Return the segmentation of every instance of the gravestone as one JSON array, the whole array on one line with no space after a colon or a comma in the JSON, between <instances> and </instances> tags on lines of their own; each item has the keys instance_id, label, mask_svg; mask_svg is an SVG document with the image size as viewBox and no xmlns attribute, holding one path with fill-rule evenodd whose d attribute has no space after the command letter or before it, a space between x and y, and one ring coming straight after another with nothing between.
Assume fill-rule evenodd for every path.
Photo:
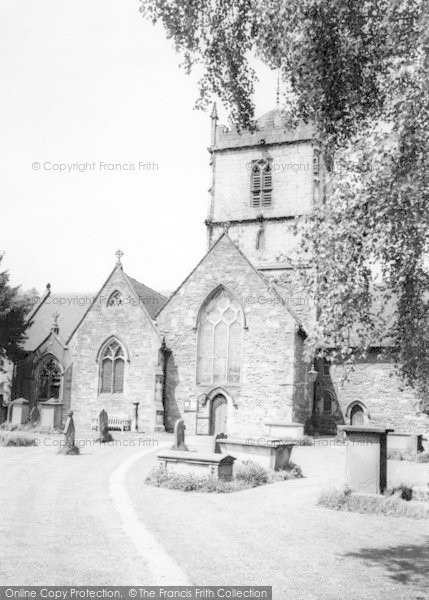
<instances>
[{"instance_id":1,"label":"gravestone","mask_svg":"<svg viewBox=\"0 0 429 600\"><path fill-rule=\"evenodd\" d=\"M12 410L12 414L11 421L13 425L19 425L24 424L28 422L29 414L29 401L22 397L15 400L11 403Z\"/></svg>"},{"instance_id":2,"label":"gravestone","mask_svg":"<svg viewBox=\"0 0 429 600\"><path fill-rule=\"evenodd\" d=\"M179 419L175 422L174 431L175 442L171 450L189 451L185 443L185 431L186 427L183 419Z\"/></svg>"},{"instance_id":3,"label":"gravestone","mask_svg":"<svg viewBox=\"0 0 429 600\"><path fill-rule=\"evenodd\" d=\"M113 440L112 436L108 430L108 414L103 408L100 413L98 418L99 426L100 438L97 440L104 444Z\"/></svg>"},{"instance_id":4,"label":"gravestone","mask_svg":"<svg viewBox=\"0 0 429 600\"><path fill-rule=\"evenodd\" d=\"M387 441L387 435L394 430L390 429L370 427L348 426L340 426L339 430L343 431L345 436L346 452L346 474L347 484L352 490L360 493L373 494L379 494L383 493L387 485L387 459L386 455Z\"/></svg>"},{"instance_id":5,"label":"gravestone","mask_svg":"<svg viewBox=\"0 0 429 600\"><path fill-rule=\"evenodd\" d=\"M30 420L32 424L35 424L39 422L40 418L40 413L39 409L36 404L36 406L33 407L30 412Z\"/></svg>"},{"instance_id":6,"label":"gravestone","mask_svg":"<svg viewBox=\"0 0 429 600\"><path fill-rule=\"evenodd\" d=\"M63 432L65 436L64 447L62 453L67 454L79 454L79 450L75 443L75 428L73 418L73 411L68 412L68 416Z\"/></svg>"}]
</instances>

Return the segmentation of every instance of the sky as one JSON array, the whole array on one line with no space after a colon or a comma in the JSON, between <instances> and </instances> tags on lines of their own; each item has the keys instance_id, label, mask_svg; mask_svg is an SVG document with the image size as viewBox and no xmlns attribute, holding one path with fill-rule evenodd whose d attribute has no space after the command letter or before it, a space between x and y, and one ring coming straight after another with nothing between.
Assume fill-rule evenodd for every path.
<instances>
[{"instance_id":1,"label":"sky","mask_svg":"<svg viewBox=\"0 0 429 600\"><path fill-rule=\"evenodd\" d=\"M118 248L125 252L122 260L125 272L154 289L162 291L173 291L207 251L204 221L208 210L210 115L193 109L198 93L197 74L189 76L179 67L180 59L162 28L145 21L139 12L139 0L38 0L1 0L0 7L0 76L3 92L0 101L0 251L4 256L1 267L9 270L12 284L42 292L49 281L54 292L96 292L114 267ZM258 116L275 106L275 75L259 63L255 63L259 77L255 99ZM220 122L227 122L226 110L219 106Z\"/></svg>"}]
</instances>

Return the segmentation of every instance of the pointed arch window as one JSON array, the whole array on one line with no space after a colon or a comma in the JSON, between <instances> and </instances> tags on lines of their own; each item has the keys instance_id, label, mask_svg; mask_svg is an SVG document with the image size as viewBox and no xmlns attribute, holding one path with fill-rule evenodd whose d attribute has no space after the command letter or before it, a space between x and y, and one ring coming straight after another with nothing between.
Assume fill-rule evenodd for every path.
<instances>
[{"instance_id":1,"label":"pointed arch window","mask_svg":"<svg viewBox=\"0 0 429 600\"><path fill-rule=\"evenodd\" d=\"M112 394L119 393L123 393L124 379L124 369L125 365L123 349L116 340L112 340L104 349L100 356L100 393L107 393Z\"/></svg>"},{"instance_id":2,"label":"pointed arch window","mask_svg":"<svg viewBox=\"0 0 429 600\"><path fill-rule=\"evenodd\" d=\"M212 297L202 309L199 317L198 332L197 382L201 384L224 383L240 383L241 353L243 322L242 310L239 304L226 290L222 289Z\"/></svg>"},{"instance_id":3,"label":"pointed arch window","mask_svg":"<svg viewBox=\"0 0 429 600\"><path fill-rule=\"evenodd\" d=\"M253 162L251 173L251 207L259 208L271 206L272 202L272 190L273 186L272 177L272 170L271 161L265 159L261 159Z\"/></svg>"},{"instance_id":4,"label":"pointed arch window","mask_svg":"<svg viewBox=\"0 0 429 600\"><path fill-rule=\"evenodd\" d=\"M45 401L51 398L59 399L60 395L62 372L61 366L55 358L51 356L45 359L41 364L39 372L38 401Z\"/></svg>"},{"instance_id":5,"label":"pointed arch window","mask_svg":"<svg viewBox=\"0 0 429 600\"><path fill-rule=\"evenodd\" d=\"M117 290L115 290L109 297L107 301L107 306L110 307L121 306L123 303L123 298L121 293Z\"/></svg>"}]
</instances>

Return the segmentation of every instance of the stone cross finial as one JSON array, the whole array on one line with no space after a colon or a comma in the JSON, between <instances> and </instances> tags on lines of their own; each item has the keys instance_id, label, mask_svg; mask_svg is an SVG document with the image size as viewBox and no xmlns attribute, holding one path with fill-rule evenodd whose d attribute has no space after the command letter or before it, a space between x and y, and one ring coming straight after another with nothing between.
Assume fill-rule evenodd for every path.
<instances>
[{"instance_id":1,"label":"stone cross finial","mask_svg":"<svg viewBox=\"0 0 429 600\"><path fill-rule=\"evenodd\" d=\"M230 227L230 223L227 221L226 221L222 223L223 231L227 234Z\"/></svg>"},{"instance_id":2,"label":"stone cross finial","mask_svg":"<svg viewBox=\"0 0 429 600\"><path fill-rule=\"evenodd\" d=\"M122 266L121 259L124 254L124 252L122 250L118 249L115 254L117 258L117 264L118 266Z\"/></svg>"}]
</instances>

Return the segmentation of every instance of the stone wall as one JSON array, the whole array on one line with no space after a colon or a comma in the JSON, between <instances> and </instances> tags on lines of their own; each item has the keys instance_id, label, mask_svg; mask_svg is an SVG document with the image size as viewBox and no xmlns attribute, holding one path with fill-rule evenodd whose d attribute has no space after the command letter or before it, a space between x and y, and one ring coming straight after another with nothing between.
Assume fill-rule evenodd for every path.
<instances>
[{"instance_id":1,"label":"stone wall","mask_svg":"<svg viewBox=\"0 0 429 600\"><path fill-rule=\"evenodd\" d=\"M74 359L71 392L71 407L74 412L77 428L85 429L91 426L91 419L96 418L103 407L108 413L117 412L126 413L131 417L133 413L133 401L139 401L139 428L144 431L154 431L156 417L154 399L155 383L155 372L161 340L156 332L153 324L137 297L126 281L121 270L117 268L102 290L73 337L70 343ZM105 342L112 336L122 343L126 353L124 381L124 390L122 394L99 394L99 365L97 361L98 352ZM107 308L106 302L111 293L118 289L124 297L124 305Z\"/></svg>"},{"instance_id":2,"label":"stone wall","mask_svg":"<svg viewBox=\"0 0 429 600\"><path fill-rule=\"evenodd\" d=\"M357 364L355 369L350 375L348 381L342 382L344 374L344 366L331 366L331 374L336 394L345 422L349 422L347 418L347 409L354 402L360 402L364 404L368 412L368 419L367 424L373 426L391 427L398 432L404 432L429 433L429 417L418 412L416 396L410 388L401 389L401 383L393 371L393 367L389 362L377 360L377 354L370 354L367 361Z\"/></svg>"},{"instance_id":3,"label":"stone wall","mask_svg":"<svg viewBox=\"0 0 429 600\"><path fill-rule=\"evenodd\" d=\"M200 405L197 401L218 387L224 389L228 398L228 434L238 436L254 435L266 432L266 421L292 422L294 411L294 387L296 374L294 366L297 323L288 311L268 288L261 277L225 235L218 242L163 308L157 319L160 330L166 336L167 346L173 351L168 363L166 392L167 412L166 417L170 430L178 417L185 418L188 433L196 433ZM199 310L204 301L219 285L225 286L243 306L247 328L243 330L241 381L236 385L229 384L205 385L197 384L196 376L197 360L197 318ZM201 416L207 416L208 406L208 402L201 410ZM204 433L201 420L199 433ZM262 303L258 301L261 296L266 300Z\"/></svg>"}]
</instances>

